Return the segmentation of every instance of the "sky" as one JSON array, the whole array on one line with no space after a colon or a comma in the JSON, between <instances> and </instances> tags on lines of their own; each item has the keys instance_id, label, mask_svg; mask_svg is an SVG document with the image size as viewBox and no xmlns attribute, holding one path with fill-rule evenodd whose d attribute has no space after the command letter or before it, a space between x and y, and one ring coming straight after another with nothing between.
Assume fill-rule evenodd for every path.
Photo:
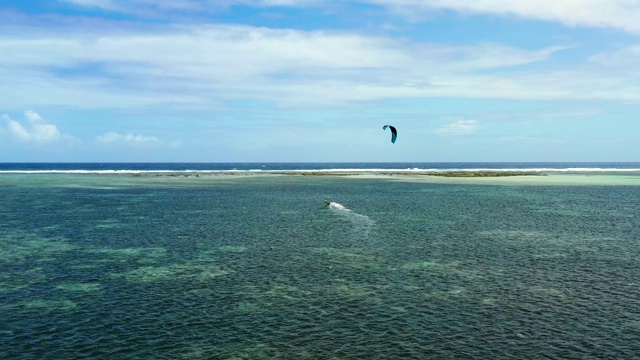
<instances>
[{"instance_id":1,"label":"sky","mask_svg":"<svg viewBox=\"0 0 640 360\"><path fill-rule=\"evenodd\" d=\"M640 161L640 0L89 0L0 0L0 162L456 162ZM387 123L398 128L398 140L391 144Z\"/></svg>"}]
</instances>

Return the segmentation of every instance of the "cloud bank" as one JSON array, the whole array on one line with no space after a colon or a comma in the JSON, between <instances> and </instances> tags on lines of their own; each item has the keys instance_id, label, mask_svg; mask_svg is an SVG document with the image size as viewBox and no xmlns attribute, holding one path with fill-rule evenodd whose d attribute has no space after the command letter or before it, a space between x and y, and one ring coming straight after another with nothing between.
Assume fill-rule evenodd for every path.
<instances>
[{"instance_id":1,"label":"cloud bank","mask_svg":"<svg viewBox=\"0 0 640 360\"><path fill-rule=\"evenodd\" d=\"M640 11L640 1L634 0L535 0L523 1L501 0L480 0L476 1L462 0L361 0L345 1L327 0L323 1L315 0L161 0L154 1L144 0L65 0L65 2L80 6L97 8L126 13L165 13L178 11L187 13L194 12L218 12L236 5L264 8L275 7L306 7L327 8L360 4L376 5L390 9L396 13L414 18L420 14L427 15L439 10L449 10L461 13L502 16L510 16L561 23L567 26L579 26L617 29L640 35L640 23L637 18Z\"/></svg>"},{"instance_id":2,"label":"cloud bank","mask_svg":"<svg viewBox=\"0 0 640 360\"><path fill-rule=\"evenodd\" d=\"M285 106L333 104L384 99L445 97L521 99L577 99L640 100L640 75L635 64L640 63L640 55L633 46L618 50L623 56L602 52L578 64L562 65L551 61L558 54L572 49L559 45L535 49L527 49L495 43L481 43L466 45L440 44L398 39L386 36L333 32L271 29L237 25L176 26L132 32L121 30L103 33L22 31L0 39L0 51L15 55L0 58L0 82L16 84L11 88L0 88L0 106L13 107L56 105L91 108L112 107L129 108L162 105L197 108L205 108L240 99L258 99ZM545 69L545 77L539 77L540 68Z\"/></svg>"},{"instance_id":3,"label":"cloud bank","mask_svg":"<svg viewBox=\"0 0 640 360\"><path fill-rule=\"evenodd\" d=\"M640 23L637 18L640 13L640 1L634 0L533 0L523 1L501 0L480 0L476 1L460 0L372 0L368 2L386 6L397 10L414 12L418 11L449 10L471 14L485 14L503 16L516 16L521 18L542 20L561 23L567 26L579 26L617 29L633 33L640 34Z\"/></svg>"}]
</instances>

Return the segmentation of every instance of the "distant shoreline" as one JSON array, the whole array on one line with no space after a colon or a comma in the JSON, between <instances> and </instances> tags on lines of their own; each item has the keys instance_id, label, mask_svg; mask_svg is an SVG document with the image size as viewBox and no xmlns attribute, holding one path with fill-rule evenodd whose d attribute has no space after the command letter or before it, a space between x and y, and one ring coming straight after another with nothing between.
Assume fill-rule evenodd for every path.
<instances>
[{"instance_id":1,"label":"distant shoreline","mask_svg":"<svg viewBox=\"0 0 640 360\"><path fill-rule=\"evenodd\" d=\"M184 184L204 184L217 181L240 180L291 181L307 179L327 180L336 179L371 179L406 182L450 184L513 185L617 185L640 186L640 170L622 171L577 169L570 171L557 171L546 169L507 169L503 170L485 169L452 169L448 170L420 169L305 169L301 170L189 170L185 171L165 170L140 171L134 170L98 170L61 170L0 172L0 182L38 183L44 181L62 185L76 181L94 184L103 181L109 186L140 184L175 184L184 182Z\"/></svg>"},{"instance_id":2,"label":"distant shoreline","mask_svg":"<svg viewBox=\"0 0 640 360\"><path fill-rule=\"evenodd\" d=\"M292 172L273 172L282 175L320 176L343 176L366 175L372 175L393 176L397 175L406 176L428 176L451 177L498 177L521 176L538 176L547 175L541 172L527 171L342 171L338 172L330 171L310 171Z\"/></svg>"},{"instance_id":3,"label":"distant shoreline","mask_svg":"<svg viewBox=\"0 0 640 360\"><path fill-rule=\"evenodd\" d=\"M546 176L547 172L537 171L494 171L490 170L464 171L457 170L447 171L383 170L347 170L341 171L327 170L321 171L315 170L283 171L276 170L272 171L221 171L209 172L205 171L199 172L177 172L171 171L128 173L133 176L139 177L144 176L194 177L223 176L267 176L271 175L288 176L311 176L315 177L356 176L425 176L448 177L473 178L480 177L503 177L526 176Z\"/></svg>"}]
</instances>

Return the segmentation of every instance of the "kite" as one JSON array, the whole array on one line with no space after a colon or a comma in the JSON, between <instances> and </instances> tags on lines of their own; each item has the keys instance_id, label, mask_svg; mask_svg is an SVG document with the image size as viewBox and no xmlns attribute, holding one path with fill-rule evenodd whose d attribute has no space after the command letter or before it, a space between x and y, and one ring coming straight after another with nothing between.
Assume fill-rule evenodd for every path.
<instances>
[{"instance_id":1,"label":"kite","mask_svg":"<svg viewBox=\"0 0 640 360\"><path fill-rule=\"evenodd\" d=\"M397 138L397 131L395 127L390 125L384 125L383 128L383 130L386 130L388 128L390 129L392 134L391 141L392 143L396 143L395 142Z\"/></svg>"}]
</instances>

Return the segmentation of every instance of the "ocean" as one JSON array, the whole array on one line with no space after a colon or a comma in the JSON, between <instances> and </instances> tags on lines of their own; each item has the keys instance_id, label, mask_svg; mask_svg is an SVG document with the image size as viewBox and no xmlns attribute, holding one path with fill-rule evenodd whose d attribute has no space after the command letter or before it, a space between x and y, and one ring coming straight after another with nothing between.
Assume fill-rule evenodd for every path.
<instances>
[{"instance_id":1,"label":"ocean","mask_svg":"<svg viewBox=\"0 0 640 360\"><path fill-rule=\"evenodd\" d=\"M164 171L185 172L249 171L289 171L312 170L416 170L437 171L466 170L470 171L479 170L531 170L557 172L591 171L598 172L640 172L640 162L526 162L522 163L510 162L482 162L465 163L461 162L411 163L299 163L265 163L237 162L235 163L0 163L0 173L90 173L135 172L160 172Z\"/></svg>"},{"instance_id":2,"label":"ocean","mask_svg":"<svg viewBox=\"0 0 640 360\"><path fill-rule=\"evenodd\" d=\"M0 358L5 359L488 359L640 359L640 163L520 163L183 164L46 164L0 164ZM536 170L546 175L488 179L449 179L419 176L321 176L269 175L272 170L390 170Z\"/></svg>"}]
</instances>

